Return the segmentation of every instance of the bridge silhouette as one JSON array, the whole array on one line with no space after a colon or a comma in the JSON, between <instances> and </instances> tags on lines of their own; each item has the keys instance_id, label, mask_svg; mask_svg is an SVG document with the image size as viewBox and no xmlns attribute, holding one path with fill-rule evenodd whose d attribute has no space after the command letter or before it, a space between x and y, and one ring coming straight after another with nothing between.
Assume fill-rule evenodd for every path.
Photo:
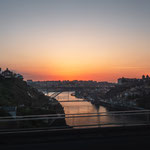
<instances>
[{"instance_id":1,"label":"bridge silhouette","mask_svg":"<svg viewBox=\"0 0 150 150\"><path fill-rule=\"evenodd\" d=\"M52 98L54 98L63 92L61 91L57 92L55 92L51 95L49 96Z\"/></svg>"},{"instance_id":2,"label":"bridge silhouette","mask_svg":"<svg viewBox=\"0 0 150 150\"><path fill-rule=\"evenodd\" d=\"M61 103L68 102L85 102L87 101L79 99L73 100L75 99L69 99L69 95L68 98L68 99L59 100L59 102L63 102ZM58 91L60 92L55 92L51 95L49 97L51 98L55 98L64 91ZM57 101L59 99L58 97ZM67 92L69 92L68 90Z\"/></svg>"},{"instance_id":3,"label":"bridge silhouette","mask_svg":"<svg viewBox=\"0 0 150 150\"><path fill-rule=\"evenodd\" d=\"M61 100L59 102L63 103L62 102L64 103L65 102L88 102L84 100Z\"/></svg>"}]
</instances>

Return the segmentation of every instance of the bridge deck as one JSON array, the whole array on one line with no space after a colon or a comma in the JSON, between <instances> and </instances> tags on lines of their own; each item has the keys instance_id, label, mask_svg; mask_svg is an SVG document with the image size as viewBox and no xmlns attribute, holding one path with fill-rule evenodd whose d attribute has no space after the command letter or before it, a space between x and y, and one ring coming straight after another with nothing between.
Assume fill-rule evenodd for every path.
<instances>
[{"instance_id":1,"label":"bridge deck","mask_svg":"<svg viewBox=\"0 0 150 150\"><path fill-rule=\"evenodd\" d=\"M60 101L58 102L86 102L88 101L80 100L62 100Z\"/></svg>"}]
</instances>

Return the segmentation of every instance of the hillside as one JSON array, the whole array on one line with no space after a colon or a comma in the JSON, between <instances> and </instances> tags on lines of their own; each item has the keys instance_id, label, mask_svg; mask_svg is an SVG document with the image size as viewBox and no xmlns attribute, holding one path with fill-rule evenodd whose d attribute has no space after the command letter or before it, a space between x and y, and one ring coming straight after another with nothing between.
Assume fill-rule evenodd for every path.
<instances>
[{"instance_id":1,"label":"hillside","mask_svg":"<svg viewBox=\"0 0 150 150\"><path fill-rule=\"evenodd\" d=\"M49 102L49 97L45 96L44 94L39 92L35 89L27 84L26 82L16 78L7 79L0 77L0 107L6 107L13 106L17 107L17 115L24 115L43 114L51 114L60 113L64 113L62 106L58 103L54 105Z\"/></svg>"}]
</instances>

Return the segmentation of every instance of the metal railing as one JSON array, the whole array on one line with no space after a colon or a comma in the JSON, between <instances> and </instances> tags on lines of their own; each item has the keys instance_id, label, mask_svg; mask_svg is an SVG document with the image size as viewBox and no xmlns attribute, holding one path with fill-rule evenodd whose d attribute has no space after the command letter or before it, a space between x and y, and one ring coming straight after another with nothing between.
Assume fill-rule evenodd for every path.
<instances>
[{"instance_id":1,"label":"metal railing","mask_svg":"<svg viewBox=\"0 0 150 150\"><path fill-rule=\"evenodd\" d=\"M150 118L149 120L150 114L150 110L134 110L130 111L116 111L106 112L90 113L70 114L57 114L37 115L20 116L12 117L0 117L0 134L16 132L31 132L47 130L65 130L67 129L72 130L75 128L81 128L102 127L107 127L130 126L149 125L150 123ZM69 125L65 125L65 120L66 122Z\"/></svg>"}]
</instances>

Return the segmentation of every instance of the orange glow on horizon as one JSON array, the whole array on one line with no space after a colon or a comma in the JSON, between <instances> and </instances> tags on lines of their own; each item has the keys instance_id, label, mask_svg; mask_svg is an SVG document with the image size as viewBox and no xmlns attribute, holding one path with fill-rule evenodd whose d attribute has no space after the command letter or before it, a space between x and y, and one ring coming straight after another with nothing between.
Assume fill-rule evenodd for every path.
<instances>
[{"instance_id":1,"label":"orange glow on horizon","mask_svg":"<svg viewBox=\"0 0 150 150\"><path fill-rule=\"evenodd\" d=\"M140 78L144 74L150 74L150 41L150 31L149 27L150 23L150 2L136 2L122 1L116 4L115 0L109 1L100 0L95 2L91 0L87 3L83 1L65 1L59 0L59 2L50 0L43 2L42 0L29 2L29 1L24 0L20 3L19 0L14 2L0 2L1 10L0 16L2 19L0 29L0 68L4 69L8 68L23 75L25 79L40 80L91 80L116 82L119 77Z\"/></svg>"},{"instance_id":2,"label":"orange glow on horizon","mask_svg":"<svg viewBox=\"0 0 150 150\"><path fill-rule=\"evenodd\" d=\"M26 80L29 79L33 79L35 81L40 80L38 81L62 80L71 80L69 81L76 80L89 80L102 81L117 82L117 79L121 77L138 78L142 78L140 77L144 74L148 74L148 73L143 71L143 72L135 70L129 73L128 72L127 70L118 70L120 71L113 69L115 70L111 69L113 70L104 70L100 72L100 71L96 73L91 73L89 69L89 72L76 73L72 72L68 73L67 72L55 74L51 73L50 71L44 70L38 71L40 70L29 72L23 72L23 70L21 71L23 74Z\"/></svg>"}]
</instances>

